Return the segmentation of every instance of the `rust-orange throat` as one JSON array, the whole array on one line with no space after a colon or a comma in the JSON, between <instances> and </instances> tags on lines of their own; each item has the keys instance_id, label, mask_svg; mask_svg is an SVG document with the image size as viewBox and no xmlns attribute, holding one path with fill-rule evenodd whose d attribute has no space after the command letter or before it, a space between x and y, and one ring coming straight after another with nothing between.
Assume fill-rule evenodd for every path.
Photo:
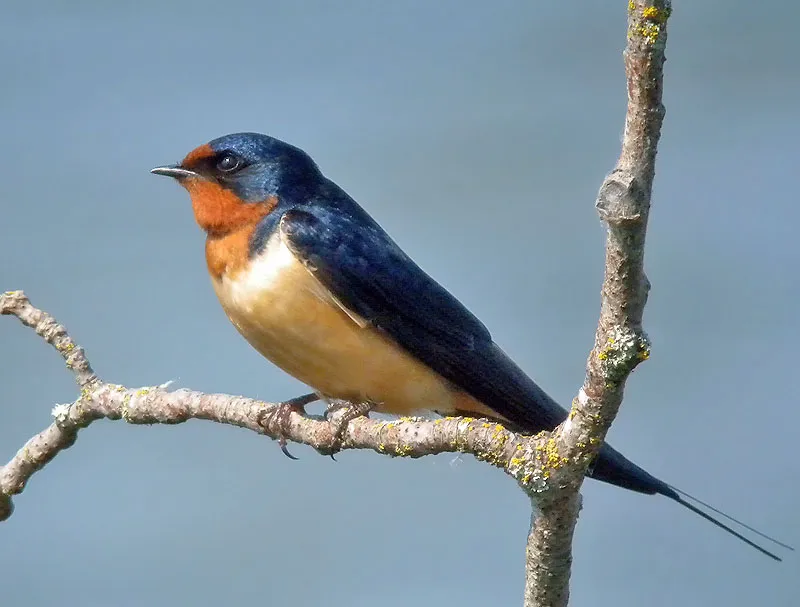
<instances>
[{"instance_id":1,"label":"rust-orange throat","mask_svg":"<svg viewBox=\"0 0 800 607\"><path fill-rule=\"evenodd\" d=\"M203 177L202 164L214 155L213 149L207 144L195 149L186 156L180 166L185 169L196 172L197 176L190 176L179 181L189 193L196 222L207 233L206 246L206 259L209 271L212 277L219 279L225 274L238 272L245 266L249 258L252 236L260 220L272 211L277 204L277 198L271 197L259 202L247 202L242 200L231 190L224 187L214 179Z\"/></svg>"}]
</instances>

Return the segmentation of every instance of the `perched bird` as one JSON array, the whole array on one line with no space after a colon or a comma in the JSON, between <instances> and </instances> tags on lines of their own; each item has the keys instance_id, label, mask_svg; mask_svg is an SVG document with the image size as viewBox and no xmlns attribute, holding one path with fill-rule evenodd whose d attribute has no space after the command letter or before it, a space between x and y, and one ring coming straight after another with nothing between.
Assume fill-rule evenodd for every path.
<instances>
[{"instance_id":1,"label":"perched bird","mask_svg":"<svg viewBox=\"0 0 800 607\"><path fill-rule=\"evenodd\" d=\"M257 133L238 133L221 137L191 151L180 164L154 168L151 172L175 178L190 194L195 220L206 233L205 255L214 290L227 316L246 340L264 356L326 398L371 403L376 411L404 415L426 410L447 415L465 414L499 420L510 428L528 434L554 429L568 414L530 378L494 342L487 328L443 287L417 266L367 213L346 192L324 176L314 161L302 150L274 138ZM787 547L649 474L605 443L589 473L589 477L641 493L662 495L674 500L772 558L781 559L690 502L687 498L770 540ZM314 397L300 397L293 405L309 403Z\"/></svg>"}]
</instances>

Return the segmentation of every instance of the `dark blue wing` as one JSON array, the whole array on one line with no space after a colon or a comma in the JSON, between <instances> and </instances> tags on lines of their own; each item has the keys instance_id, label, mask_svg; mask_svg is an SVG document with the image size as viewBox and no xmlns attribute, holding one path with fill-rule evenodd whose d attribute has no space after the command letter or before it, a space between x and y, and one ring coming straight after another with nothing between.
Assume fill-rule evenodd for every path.
<instances>
[{"instance_id":1,"label":"dark blue wing","mask_svg":"<svg viewBox=\"0 0 800 607\"><path fill-rule=\"evenodd\" d=\"M530 434L554 428L566 418L567 412L526 375L493 341L486 327L449 293L418 267L357 204L346 198L346 204L336 200L333 207L312 206L287 211L279 221L282 237L294 254L311 268L317 277L344 305L392 337L400 346L458 387L507 419L513 429ZM608 445L604 443L589 476L642 493L660 493L674 499L679 497L670 487L638 467Z\"/></svg>"},{"instance_id":2,"label":"dark blue wing","mask_svg":"<svg viewBox=\"0 0 800 607\"><path fill-rule=\"evenodd\" d=\"M288 210L279 221L282 237L294 254L312 269L317 277L345 306L388 334L403 348L448 380L510 421L515 428L530 434L554 427L566 418L566 411L536 385L493 341L487 328L454 297L416 265L363 210L353 203L354 207L330 209L318 205Z\"/></svg>"},{"instance_id":3,"label":"dark blue wing","mask_svg":"<svg viewBox=\"0 0 800 607\"><path fill-rule=\"evenodd\" d=\"M450 381L507 419L519 430L528 433L555 428L568 414L529 378L494 344L486 327L442 287L420 269L359 206L351 203L335 209L315 208L287 211L279 222L283 238L292 251L315 271L316 275L342 303L387 333L402 347ZM608 444L603 444L589 475L599 480L642 493L665 495L772 558L780 559L712 515L685 500L678 491L628 460ZM760 532L745 526L752 531L769 539Z\"/></svg>"}]
</instances>

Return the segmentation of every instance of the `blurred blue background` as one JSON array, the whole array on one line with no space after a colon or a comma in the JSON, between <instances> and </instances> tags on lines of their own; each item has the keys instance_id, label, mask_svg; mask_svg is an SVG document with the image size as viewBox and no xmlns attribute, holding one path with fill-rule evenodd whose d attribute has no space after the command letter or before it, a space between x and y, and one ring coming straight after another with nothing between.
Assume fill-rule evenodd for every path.
<instances>
[{"instance_id":1,"label":"blurred blue background","mask_svg":"<svg viewBox=\"0 0 800 607\"><path fill-rule=\"evenodd\" d=\"M203 239L182 189L147 172L216 136L242 130L267 132L306 149L328 175L352 194L424 268L453 292L489 326L498 342L547 390L567 405L580 386L598 312L604 232L593 208L596 191L618 155L626 101L622 56L627 2L302 2L195 2L4 2L0 22L0 175L0 290L20 289L67 325L104 379L133 386L176 380L175 385L276 400L298 395L305 388L267 363L239 337L216 303L204 266ZM5 606L273 605L521 605L528 501L508 477L468 457L444 456L409 462L355 452L341 454L338 464L296 445L297 463L283 457L274 442L242 430L197 421L176 427L136 427L101 421L33 479L0 532L0 585ZM800 394L797 379L800 207L797 193L800 85L795 39L800 10L795 2L677 1L670 26L665 96L667 115L659 155L646 265L653 286L644 321L654 344L652 359L634 373L610 442L652 472L778 536L800 545L797 440ZM572 592L574 605L797 605L798 556L777 565L671 503L588 482L576 539ZM52 404L73 401L77 390L54 352L12 318L0 321L0 461L7 461L26 439L49 423Z\"/></svg>"}]
</instances>

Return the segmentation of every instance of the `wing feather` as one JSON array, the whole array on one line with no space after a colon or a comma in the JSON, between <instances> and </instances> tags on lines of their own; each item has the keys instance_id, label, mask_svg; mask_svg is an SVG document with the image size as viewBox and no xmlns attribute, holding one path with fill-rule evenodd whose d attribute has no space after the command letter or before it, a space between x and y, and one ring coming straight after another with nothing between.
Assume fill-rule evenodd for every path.
<instances>
[{"instance_id":1,"label":"wing feather","mask_svg":"<svg viewBox=\"0 0 800 607\"><path fill-rule=\"evenodd\" d=\"M453 296L413 262L368 215L358 208L348 214L310 207L289 210L281 217L279 230L286 245L332 293L337 300L349 313L381 329L405 350L424 362L442 376L510 421L519 430L531 433L554 427L566 418L566 411L543 391L494 343L487 328Z\"/></svg>"}]
</instances>

